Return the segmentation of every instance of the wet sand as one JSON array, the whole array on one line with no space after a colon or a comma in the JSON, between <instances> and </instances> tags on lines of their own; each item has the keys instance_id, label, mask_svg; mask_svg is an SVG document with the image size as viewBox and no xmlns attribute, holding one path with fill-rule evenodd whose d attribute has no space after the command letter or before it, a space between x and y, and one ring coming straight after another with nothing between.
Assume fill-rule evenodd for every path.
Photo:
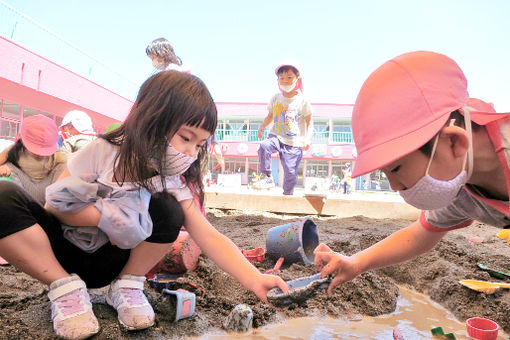
<instances>
[{"instance_id":1,"label":"wet sand","mask_svg":"<svg viewBox=\"0 0 510 340\"><path fill-rule=\"evenodd\" d=\"M320 291L309 299L278 311L261 302L252 294L223 272L210 260L202 256L196 270L185 275L186 279L200 289L183 282L181 287L197 293L197 303L194 317L173 323L174 311L172 304L163 300L158 292L147 286L147 293L157 313L156 325L150 329L137 332L127 332L119 327L114 309L104 303L103 290L91 290L95 311L102 329L93 339L180 339L192 336L199 336L220 328L224 319L237 304L246 303L252 308L254 315L253 326L259 327L298 317L330 317L348 320L359 314L367 316L377 316L391 313L395 310L399 296L399 285L424 293L449 311L461 321L474 316L486 317L498 322L503 331L510 332L510 289L500 290L490 296L470 290L456 283L462 279L476 279L490 281L499 281L477 268L477 263L508 268L510 264L510 245L495 236L499 229L476 223L469 227L450 232L433 251L406 263L363 274L352 281L339 286L331 297L327 297L324 291ZM54 339L46 287L11 266L0 266L0 339ZM311 217L317 225L320 240L336 250L348 255L371 245L398 229L409 224L409 220L370 219L359 216L339 219ZM242 249L265 247L265 239L269 228L297 220L300 216L287 216L249 212L209 210L208 217L213 225L229 237ZM314 267L296 263L288 266L284 263L280 275L285 281L317 273ZM268 258L263 262L254 264L262 271L272 268L275 262ZM469 238L475 236L484 238L483 243L470 243Z\"/></svg>"}]
</instances>

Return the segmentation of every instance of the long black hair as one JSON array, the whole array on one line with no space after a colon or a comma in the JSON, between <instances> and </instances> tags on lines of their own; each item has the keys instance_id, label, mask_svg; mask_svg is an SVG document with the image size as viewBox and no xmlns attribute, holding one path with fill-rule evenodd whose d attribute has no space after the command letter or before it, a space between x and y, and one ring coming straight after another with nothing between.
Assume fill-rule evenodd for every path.
<instances>
[{"instance_id":1,"label":"long black hair","mask_svg":"<svg viewBox=\"0 0 510 340\"><path fill-rule=\"evenodd\" d=\"M22 142L21 138L20 137L12 146L12 147L8 152L6 161L11 163L17 167L19 168L19 160L20 154L26 150L26 149Z\"/></svg>"},{"instance_id":2,"label":"long black hair","mask_svg":"<svg viewBox=\"0 0 510 340\"><path fill-rule=\"evenodd\" d=\"M134 182L152 192L154 188L149 179L158 173L165 189L165 178L162 173L168 142L183 125L199 127L209 132L213 135L217 125L217 110L210 93L205 85L198 77L185 73L173 70L160 72L152 76L143 83L140 89L136 100L125 122L119 128L100 136L111 143L119 146L119 152L116 157L117 164L115 181L120 185L124 182ZM203 204L203 194L202 171L208 156L209 146L207 142L199 149L198 158L184 174L187 183L199 196Z\"/></svg>"}]
</instances>

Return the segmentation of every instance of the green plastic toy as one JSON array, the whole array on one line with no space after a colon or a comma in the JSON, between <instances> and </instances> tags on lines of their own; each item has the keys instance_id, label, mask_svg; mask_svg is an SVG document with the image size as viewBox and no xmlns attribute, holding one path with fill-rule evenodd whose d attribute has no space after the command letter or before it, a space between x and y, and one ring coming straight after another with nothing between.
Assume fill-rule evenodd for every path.
<instances>
[{"instance_id":1,"label":"green plastic toy","mask_svg":"<svg viewBox=\"0 0 510 340\"><path fill-rule=\"evenodd\" d=\"M3 180L12 181L12 173L8 176L4 176L0 177L0 180Z\"/></svg>"},{"instance_id":2,"label":"green plastic toy","mask_svg":"<svg viewBox=\"0 0 510 340\"><path fill-rule=\"evenodd\" d=\"M456 338L455 334L451 333L446 333L445 335L443 328L441 327L434 327L436 328L432 328L431 331L432 335L436 338L443 339L456 340Z\"/></svg>"},{"instance_id":3,"label":"green plastic toy","mask_svg":"<svg viewBox=\"0 0 510 340\"><path fill-rule=\"evenodd\" d=\"M510 277L510 270L504 269L499 269L491 268L481 263L477 263L478 267L483 270L488 272L490 276L504 280L509 279Z\"/></svg>"}]
</instances>

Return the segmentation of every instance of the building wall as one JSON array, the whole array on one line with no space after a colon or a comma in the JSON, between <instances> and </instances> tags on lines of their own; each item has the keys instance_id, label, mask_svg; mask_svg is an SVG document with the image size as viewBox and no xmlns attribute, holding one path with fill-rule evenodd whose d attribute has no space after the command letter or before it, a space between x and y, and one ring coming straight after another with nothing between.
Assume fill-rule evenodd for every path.
<instances>
[{"instance_id":1,"label":"building wall","mask_svg":"<svg viewBox=\"0 0 510 340\"><path fill-rule=\"evenodd\" d=\"M7 39L0 37L0 99L2 104L0 114L1 126L16 124L17 127L25 116L40 113L45 114L55 119L58 123L68 111L76 109L87 112L93 120L96 128L100 132L109 125L114 122L122 121L127 115L133 103L129 100L58 65L22 47Z\"/></svg>"}]
</instances>

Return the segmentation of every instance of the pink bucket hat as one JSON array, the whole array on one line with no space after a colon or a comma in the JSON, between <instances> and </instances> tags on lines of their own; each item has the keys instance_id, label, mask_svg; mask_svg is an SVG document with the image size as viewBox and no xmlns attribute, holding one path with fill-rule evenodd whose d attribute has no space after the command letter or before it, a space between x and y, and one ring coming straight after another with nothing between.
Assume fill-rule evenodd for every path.
<instances>
[{"instance_id":1,"label":"pink bucket hat","mask_svg":"<svg viewBox=\"0 0 510 340\"><path fill-rule=\"evenodd\" d=\"M90 117L84 111L74 110L67 113L64 117L60 126L61 127L71 123L75 129L79 132L83 134L88 134L95 135L95 131L93 129L92 121Z\"/></svg>"},{"instance_id":2,"label":"pink bucket hat","mask_svg":"<svg viewBox=\"0 0 510 340\"><path fill-rule=\"evenodd\" d=\"M301 71L299 63L295 60L291 59L286 59L288 60L283 60L275 69L275 73L278 77L278 72L282 67L286 66L290 66L296 69L300 73L295 89L300 91L303 92L303 87L302 80Z\"/></svg>"},{"instance_id":3,"label":"pink bucket hat","mask_svg":"<svg viewBox=\"0 0 510 340\"><path fill-rule=\"evenodd\" d=\"M58 133L55 121L48 117L39 114L39 115L30 116L24 119L21 124L20 134L19 136L27 150L39 156L48 156L52 155L56 152L57 148Z\"/></svg>"},{"instance_id":4,"label":"pink bucket hat","mask_svg":"<svg viewBox=\"0 0 510 340\"><path fill-rule=\"evenodd\" d=\"M386 62L372 73L363 84L353 108L352 123L353 134L358 154L353 171L353 178L381 168L390 163L416 150L433 138L436 133L444 126L451 112L462 108L468 104L467 80L458 65L449 57L435 52L417 51L401 55ZM479 117L491 117L491 121L501 118L504 114L492 114L478 109L473 111L472 120L477 122L488 120Z\"/></svg>"}]
</instances>

